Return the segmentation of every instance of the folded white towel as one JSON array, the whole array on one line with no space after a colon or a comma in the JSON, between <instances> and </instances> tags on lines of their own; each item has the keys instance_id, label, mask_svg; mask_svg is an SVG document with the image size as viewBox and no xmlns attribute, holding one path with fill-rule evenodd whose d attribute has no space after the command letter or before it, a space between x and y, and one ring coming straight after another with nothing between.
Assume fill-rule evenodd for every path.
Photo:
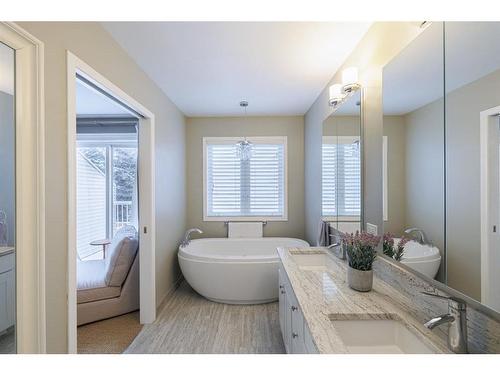
<instances>
[{"instance_id":1,"label":"folded white towel","mask_svg":"<svg viewBox=\"0 0 500 375\"><path fill-rule=\"evenodd\" d=\"M263 237L263 222L228 222L228 238L256 238Z\"/></svg>"}]
</instances>

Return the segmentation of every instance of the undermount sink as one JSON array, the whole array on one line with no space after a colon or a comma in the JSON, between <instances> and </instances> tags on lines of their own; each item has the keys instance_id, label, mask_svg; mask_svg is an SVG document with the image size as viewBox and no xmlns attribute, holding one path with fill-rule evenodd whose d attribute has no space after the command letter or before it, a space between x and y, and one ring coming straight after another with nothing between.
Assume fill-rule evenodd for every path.
<instances>
[{"instance_id":1,"label":"undermount sink","mask_svg":"<svg viewBox=\"0 0 500 375\"><path fill-rule=\"evenodd\" d=\"M375 319L371 320L331 320L338 334L350 353L365 354L431 354L435 352L413 333L403 324L397 320L383 319L382 320Z\"/></svg>"},{"instance_id":2,"label":"undermount sink","mask_svg":"<svg viewBox=\"0 0 500 375\"><path fill-rule=\"evenodd\" d=\"M308 270L325 270L327 266L328 256L326 253L318 253L292 253L291 256L294 262L298 265L299 269Z\"/></svg>"}]
</instances>

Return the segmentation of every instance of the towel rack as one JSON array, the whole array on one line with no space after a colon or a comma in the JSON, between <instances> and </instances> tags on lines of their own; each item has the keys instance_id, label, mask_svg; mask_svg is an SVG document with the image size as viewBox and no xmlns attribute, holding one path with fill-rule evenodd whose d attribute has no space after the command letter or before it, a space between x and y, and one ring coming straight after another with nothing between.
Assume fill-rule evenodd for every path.
<instances>
[{"instance_id":1,"label":"towel rack","mask_svg":"<svg viewBox=\"0 0 500 375\"><path fill-rule=\"evenodd\" d=\"M266 221L254 221L251 223L255 223L260 222L264 225L263 226L267 225L268 222ZM224 226L229 226L227 225L231 222L229 221L224 221ZM246 222L244 221L235 221L236 223L239 222Z\"/></svg>"}]
</instances>

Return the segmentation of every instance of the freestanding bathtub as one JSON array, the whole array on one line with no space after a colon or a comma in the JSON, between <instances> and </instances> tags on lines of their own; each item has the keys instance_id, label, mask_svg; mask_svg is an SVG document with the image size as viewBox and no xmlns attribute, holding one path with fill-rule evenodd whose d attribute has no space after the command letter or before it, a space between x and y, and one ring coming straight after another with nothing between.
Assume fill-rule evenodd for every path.
<instances>
[{"instance_id":1,"label":"freestanding bathtub","mask_svg":"<svg viewBox=\"0 0 500 375\"><path fill-rule=\"evenodd\" d=\"M178 257L181 269L185 278L194 290L206 298L216 302L231 304L256 304L272 302L278 300L278 269L279 259L277 253L277 247L296 247L301 248L310 246L307 242L298 239L273 237L264 237L262 238L212 238L192 240L187 246L179 248Z\"/></svg>"},{"instance_id":2,"label":"freestanding bathtub","mask_svg":"<svg viewBox=\"0 0 500 375\"><path fill-rule=\"evenodd\" d=\"M412 240L406 244L403 256L400 262L432 279L436 278L441 262L441 257L439 249L437 247L430 245L422 245L417 242ZM397 245L400 240L399 238L394 238L395 245Z\"/></svg>"}]
</instances>

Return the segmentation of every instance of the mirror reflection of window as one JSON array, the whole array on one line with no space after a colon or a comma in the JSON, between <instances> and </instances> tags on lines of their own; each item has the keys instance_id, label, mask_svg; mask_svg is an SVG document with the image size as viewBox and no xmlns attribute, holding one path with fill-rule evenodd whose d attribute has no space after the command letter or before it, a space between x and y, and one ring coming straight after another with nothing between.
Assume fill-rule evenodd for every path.
<instances>
[{"instance_id":1,"label":"mirror reflection of window","mask_svg":"<svg viewBox=\"0 0 500 375\"><path fill-rule=\"evenodd\" d=\"M332 227L342 232L351 233L361 229L362 195L361 182L361 151L360 124L361 120L360 113L360 92L358 91L346 99L323 123L322 154L322 217L324 221L329 222Z\"/></svg>"}]
</instances>

